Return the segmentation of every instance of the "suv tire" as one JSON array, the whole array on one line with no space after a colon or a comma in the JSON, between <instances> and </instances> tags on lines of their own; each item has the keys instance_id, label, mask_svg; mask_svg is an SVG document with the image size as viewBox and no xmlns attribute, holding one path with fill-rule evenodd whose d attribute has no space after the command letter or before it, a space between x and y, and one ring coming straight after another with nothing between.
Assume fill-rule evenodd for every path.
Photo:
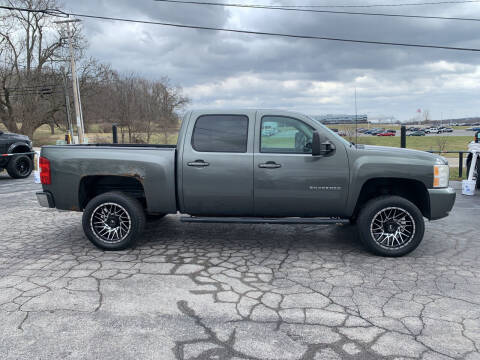
<instances>
[{"instance_id":1,"label":"suv tire","mask_svg":"<svg viewBox=\"0 0 480 360\"><path fill-rule=\"evenodd\" d=\"M416 205L401 196L382 196L369 200L361 210L357 220L358 227L360 238L365 247L371 252L377 255L391 257L397 257L405 255L411 252L419 245L423 238L425 228L423 215Z\"/></svg>"},{"instance_id":2,"label":"suv tire","mask_svg":"<svg viewBox=\"0 0 480 360\"><path fill-rule=\"evenodd\" d=\"M9 175L13 178L18 179L27 178L31 173L33 169L33 161L29 156L25 155L21 155L15 156L14 154L9 161L6 169Z\"/></svg>"},{"instance_id":3,"label":"suv tire","mask_svg":"<svg viewBox=\"0 0 480 360\"><path fill-rule=\"evenodd\" d=\"M140 202L136 199L128 196L120 192L109 192L97 196L89 201L84 211L82 219L82 223L85 234L94 245L105 250L122 250L126 248L134 246L138 238L141 234L145 225L145 213Z\"/></svg>"}]
</instances>

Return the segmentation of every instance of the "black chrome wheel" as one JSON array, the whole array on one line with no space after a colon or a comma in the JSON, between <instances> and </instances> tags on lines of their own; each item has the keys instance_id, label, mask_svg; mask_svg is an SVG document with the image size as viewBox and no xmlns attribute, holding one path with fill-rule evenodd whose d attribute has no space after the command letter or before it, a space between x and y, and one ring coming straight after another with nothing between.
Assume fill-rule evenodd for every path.
<instances>
[{"instance_id":1,"label":"black chrome wheel","mask_svg":"<svg viewBox=\"0 0 480 360\"><path fill-rule=\"evenodd\" d=\"M370 227L370 232L373 239L377 242L379 246L387 248L400 248L406 246L413 238L415 234L415 222L411 214L404 209L396 207L388 207L377 212L372 219Z\"/></svg>"},{"instance_id":2,"label":"black chrome wheel","mask_svg":"<svg viewBox=\"0 0 480 360\"><path fill-rule=\"evenodd\" d=\"M125 239L131 231L131 221L130 216L124 207L123 207L118 204L109 202L97 206L90 217L90 226L92 231L99 240L109 243L118 243Z\"/></svg>"},{"instance_id":3,"label":"black chrome wheel","mask_svg":"<svg viewBox=\"0 0 480 360\"><path fill-rule=\"evenodd\" d=\"M376 197L370 200L366 203L360 211L357 220L357 226L361 240L365 247L374 254L393 257L402 256L412 251L421 243L424 233L424 221L423 214L415 204L408 200L402 197L390 195Z\"/></svg>"},{"instance_id":4,"label":"black chrome wheel","mask_svg":"<svg viewBox=\"0 0 480 360\"><path fill-rule=\"evenodd\" d=\"M84 232L92 243L98 247L105 250L121 250L133 246L144 229L145 223L145 214L141 202L137 199L120 192L109 192L97 196L88 202L83 214L82 221Z\"/></svg>"}]
</instances>

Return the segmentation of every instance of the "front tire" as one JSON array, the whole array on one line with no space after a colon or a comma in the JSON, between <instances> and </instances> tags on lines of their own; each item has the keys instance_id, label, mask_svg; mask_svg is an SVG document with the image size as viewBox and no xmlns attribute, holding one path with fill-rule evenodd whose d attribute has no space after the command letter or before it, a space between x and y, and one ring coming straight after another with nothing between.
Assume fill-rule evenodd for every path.
<instances>
[{"instance_id":1,"label":"front tire","mask_svg":"<svg viewBox=\"0 0 480 360\"><path fill-rule=\"evenodd\" d=\"M33 161L29 156L25 155L20 155L16 156L14 155L9 161L7 167L7 171L10 177L17 179L27 178L31 173L33 169Z\"/></svg>"},{"instance_id":2,"label":"front tire","mask_svg":"<svg viewBox=\"0 0 480 360\"><path fill-rule=\"evenodd\" d=\"M377 255L389 257L397 257L405 255L417 248L423 238L425 228L423 215L416 205L404 198L397 196L382 196L373 199L366 203L359 215L357 221L360 238L365 247L371 252Z\"/></svg>"},{"instance_id":3,"label":"front tire","mask_svg":"<svg viewBox=\"0 0 480 360\"><path fill-rule=\"evenodd\" d=\"M119 192L110 192L96 196L88 203L84 211L82 219L82 223L85 234L94 245L104 250L122 250L126 248L134 246L145 225L145 214L140 202L136 199Z\"/></svg>"}]
</instances>

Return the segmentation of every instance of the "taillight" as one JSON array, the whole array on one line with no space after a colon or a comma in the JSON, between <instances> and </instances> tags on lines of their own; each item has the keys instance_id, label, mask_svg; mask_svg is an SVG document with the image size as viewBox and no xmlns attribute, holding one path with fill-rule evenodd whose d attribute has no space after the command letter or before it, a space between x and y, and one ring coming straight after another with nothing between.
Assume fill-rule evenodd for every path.
<instances>
[{"instance_id":1,"label":"taillight","mask_svg":"<svg viewBox=\"0 0 480 360\"><path fill-rule=\"evenodd\" d=\"M42 184L47 185L51 184L51 171L50 162L47 158L41 157L39 158L40 178Z\"/></svg>"}]
</instances>

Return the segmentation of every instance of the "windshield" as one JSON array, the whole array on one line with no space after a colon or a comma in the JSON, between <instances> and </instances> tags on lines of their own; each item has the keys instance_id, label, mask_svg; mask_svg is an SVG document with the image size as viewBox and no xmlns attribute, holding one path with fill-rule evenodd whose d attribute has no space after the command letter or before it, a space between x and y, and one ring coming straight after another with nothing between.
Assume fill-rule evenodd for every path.
<instances>
[{"instance_id":1,"label":"windshield","mask_svg":"<svg viewBox=\"0 0 480 360\"><path fill-rule=\"evenodd\" d=\"M344 144L348 146L351 146L352 144L326 126L323 124L318 120L313 119L313 118L310 117L308 118L314 121L318 124L320 125L320 127L340 141Z\"/></svg>"}]
</instances>

